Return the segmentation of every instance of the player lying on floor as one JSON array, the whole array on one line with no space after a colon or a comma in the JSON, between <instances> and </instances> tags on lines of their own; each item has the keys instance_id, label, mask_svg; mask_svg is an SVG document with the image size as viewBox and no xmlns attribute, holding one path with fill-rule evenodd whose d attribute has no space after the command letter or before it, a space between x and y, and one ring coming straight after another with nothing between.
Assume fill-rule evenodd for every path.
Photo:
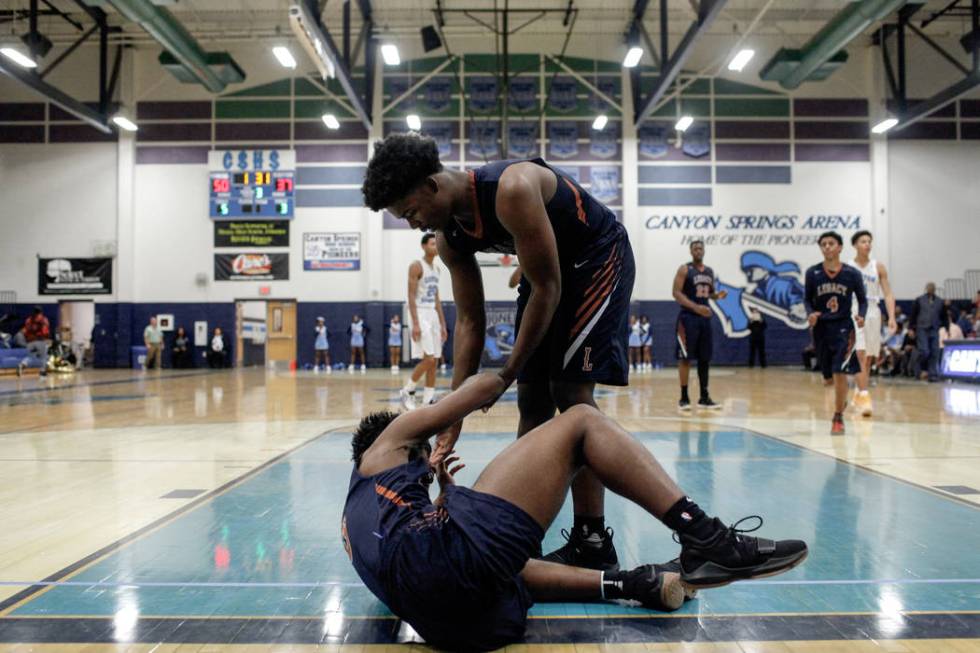
<instances>
[{"instance_id":1,"label":"player lying on floor","mask_svg":"<svg viewBox=\"0 0 980 653\"><path fill-rule=\"evenodd\" d=\"M436 404L398 415L386 411L363 418L353 438L353 469L342 522L343 541L357 572L369 589L431 645L454 650L489 650L520 640L524 634L527 611L534 601L593 601L628 598L656 610L673 610L683 603L686 588L709 587L785 571L801 563L807 555L806 543L796 540L775 541L752 537L705 514L667 475L650 452L616 423L588 405L576 405L509 445L485 467L472 489L454 485L451 477L460 468L442 432L500 395L507 383L494 372L475 376ZM680 560L662 565L645 565L629 571L603 572L536 560L545 532L563 504L574 475L585 466L592 470L607 488L636 503L677 533L681 548ZM443 491L434 503L429 498L429 485L437 478ZM433 453L428 440L438 435Z\"/></svg>"}]
</instances>

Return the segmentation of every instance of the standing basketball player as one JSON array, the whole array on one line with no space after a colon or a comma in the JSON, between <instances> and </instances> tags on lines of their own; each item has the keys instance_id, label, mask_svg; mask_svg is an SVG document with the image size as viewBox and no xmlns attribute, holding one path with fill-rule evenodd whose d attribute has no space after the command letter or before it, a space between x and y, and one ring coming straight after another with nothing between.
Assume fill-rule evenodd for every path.
<instances>
[{"instance_id":1,"label":"standing basketball player","mask_svg":"<svg viewBox=\"0 0 980 653\"><path fill-rule=\"evenodd\" d=\"M705 248L703 241L695 240L690 244L691 262L680 266L675 276L672 294L681 307L677 322L677 349L679 377L681 394L678 406L681 411L691 411L691 406L688 391L690 361L696 361L700 390L699 407L705 409L716 409L721 408L709 396L709 366L713 350L710 299L722 299L727 296L727 291L715 292L715 272L703 263Z\"/></svg>"},{"instance_id":2,"label":"standing basketball player","mask_svg":"<svg viewBox=\"0 0 980 653\"><path fill-rule=\"evenodd\" d=\"M862 276L858 270L841 262L842 238L837 232L826 232L817 239L825 261L808 268L805 278L805 301L809 323L813 328L817 359L825 378L831 373L835 389L835 412L832 420L831 435L843 435L845 431L843 416L847 392L847 375L857 373L860 369L855 352L855 326L859 329L863 328L867 304ZM858 304L857 316L852 319L851 312L852 297L856 297Z\"/></svg>"},{"instance_id":3,"label":"standing basketball player","mask_svg":"<svg viewBox=\"0 0 980 653\"><path fill-rule=\"evenodd\" d=\"M413 358L421 358L400 394L403 405L408 411L416 408L415 393L418 380L425 376L422 404L427 405L434 401L437 359L441 354L443 343L448 335L439 295L440 268L434 263L437 252L435 234L425 233L421 241L424 258L412 262L408 271L408 304L411 321L411 349Z\"/></svg>"},{"instance_id":4,"label":"standing basketball player","mask_svg":"<svg viewBox=\"0 0 980 653\"><path fill-rule=\"evenodd\" d=\"M453 389L477 371L485 341L485 312L482 276L474 254L478 251L517 254L521 264L515 343L501 374L501 392L518 380L519 437L577 403L594 406L594 384L627 385L627 319L635 272L634 259L626 231L613 213L571 178L540 159L495 162L467 172L442 168L434 140L411 134L393 134L376 144L363 187L366 204L375 211L385 208L417 229L435 230L439 254L451 273L457 316L454 334ZM544 559L593 569L613 569L619 566L610 531L604 525L604 487L590 470L578 472L572 486L575 520L567 544ZM461 421L440 435L433 457L437 460L453 447L461 427Z\"/></svg>"},{"instance_id":5,"label":"standing basketball player","mask_svg":"<svg viewBox=\"0 0 980 653\"><path fill-rule=\"evenodd\" d=\"M873 236L868 230L862 230L854 234L851 241L857 253L851 264L860 272L863 278L868 305L863 328L856 328L856 342L857 354L861 369L856 376L857 393L854 402L857 409L866 417L871 417L873 410L872 400L868 391L870 367L881 354L881 323L880 300L884 298L888 319L888 329L890 334L897 332L897 324L895 314L895 299L891 290L886 268L882 263L870 258Z\"/></svg>"}]
</instances>

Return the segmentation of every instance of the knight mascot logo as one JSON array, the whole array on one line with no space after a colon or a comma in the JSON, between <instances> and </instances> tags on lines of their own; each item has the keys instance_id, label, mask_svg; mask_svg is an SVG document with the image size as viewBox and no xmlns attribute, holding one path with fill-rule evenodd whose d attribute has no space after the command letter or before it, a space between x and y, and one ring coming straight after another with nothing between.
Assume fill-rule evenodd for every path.
<instances>
[{"instance_id":1,"label":"knight mascot logo","mask_svg":"<svg viewBox=\"0 0 980 653\"><path fill-rule=\"evenodd\" d=\"M735 286L718 279L717 290L728 290L725 299L713 300L712 305L722 324L726 335L730 337L746 337L749 332L749 312L753 307L761 313L778 319L791 328L802 329L807 328L807 317L804 302L804 288L801 282L801 270L797 263L790 261L777 262L767 253L755 250L743 252L740 261L740 267L746 278L746 286Z\"/></svg>"}]
</instances>

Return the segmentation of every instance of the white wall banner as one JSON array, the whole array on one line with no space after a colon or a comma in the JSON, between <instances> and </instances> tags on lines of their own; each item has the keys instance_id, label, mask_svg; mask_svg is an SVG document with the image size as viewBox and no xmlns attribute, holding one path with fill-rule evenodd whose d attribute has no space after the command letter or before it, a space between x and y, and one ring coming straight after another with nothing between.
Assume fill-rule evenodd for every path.
<instances>
[{"instance_id":1,"label":"white wall banner","mask_svg":"<svg viewBox=\"0 0 980 653\"><path fill-rule=\"evenodd\" d=\"M304 270L314 271L359 270L361 257L361 234L357 232L320 232L320 233L303 233L303 250Z\"/></svg>"}]
</instances>

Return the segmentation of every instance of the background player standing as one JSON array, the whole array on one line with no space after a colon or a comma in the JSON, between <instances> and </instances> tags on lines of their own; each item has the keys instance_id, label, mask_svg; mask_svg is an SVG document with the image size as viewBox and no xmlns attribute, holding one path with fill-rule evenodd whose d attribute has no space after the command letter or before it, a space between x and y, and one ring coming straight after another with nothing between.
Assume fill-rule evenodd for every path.
<instances>
[{"instance_id":1,"label":"background player standing","mask_svg":"<svg viewBox=\"0 0 980 653\"><path fill-rule=\"evenodd\" d=\"M705 249L703 241L695 240L689 245L692 261L679 267L673 283L673 298L682 306L677 322L678 366L681 395L678 406L681 411L691 410L688 388L690 361L696 360L700 391L698 407L708 409L721 408L710 397L708 388L709 382L709 367L713 347L711 318L712 312L708 300L725 298L728 291L715 292L715 275L712 269L704 265L703 260Z\"/></svg>"},{"instance_id":2,"label":"background player standing","mask_svg":"<svg viewBox=\"0 0 980 653\"><path fill-rule=\"evenodd\" d=\"M895 312L896 305L885 265L880 262L870 258L873 237L869 231L863 230L852 235L851 242L857 253L851 264L855 268L860 272L863 278L868 306L863 328L856 328L856 350L861 370L856 376L857 391L854 401L856 408L866 417L871 417L873 410L873 406L868 387L871 366L881 354L882 327L881 322L880 300L884 298L888 319L889 336L897 331ZM852 305L852 314L857 308Z\"/></svg>"},{"instance_id":3,"label":"background player standing","mask_svg":"<svg viewBox=\"0 0 980 653\"><path fill-rule=\"evenodd\" d=\"M835 390L835 412L832 420L831 435L843 435L845 431L843 416L847 392L847 374L855 374L860 368L855 352L856 339L855 326L862 329L867 308L863 279L858 269L840 262L843 239L837 232L826 232L819 237L818 242L825 260L807 269L805 280L805 300L809 323L813 328L818 363L825 377L832 373ZM857 316L852 319L851 314L852 295L858 299Z\"/></svg>"},{"instance_id":4,"label":"background player standing","mask_svg":"<svg viewBox=\"0 0 980 653\"><path fill-rule=\"evenodd\" d=\"M437 251L435 234L427 233L422 237L421 244L424 255L423 259L411 262L408 272L408 304L411 323L411 345L413 358L421 358L400 394L404 407L409 410L416 408L415 393L418 380L425 376L422 404L426 405L434 401L437 358L441 355L442 345L448 335L439 295L440 268L434 263Z\"/></svg>"}]
</instances>

